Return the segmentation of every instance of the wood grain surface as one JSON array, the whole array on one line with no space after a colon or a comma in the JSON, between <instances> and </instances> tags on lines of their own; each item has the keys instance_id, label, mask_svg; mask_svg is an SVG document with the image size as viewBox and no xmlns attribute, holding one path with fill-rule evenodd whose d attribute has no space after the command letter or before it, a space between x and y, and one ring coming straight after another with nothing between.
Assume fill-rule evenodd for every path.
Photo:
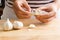
<instances>
[{"instance_id":1,"label":"wood grain surface","mask_svg":"<svg viewBox=\"0 0 60 40\"><path fill-rule=\"evenodd\" d=\"M60 40L60 20L56 19L55 19L48 23L44 24L39 22L38 20L34 19L21 19L17 21L22 21L24 23L24 27L19 30L15 30L7 31L0 31L0 40ZM37 26L34 28L30 29L27 27L31 24L35 24ZM0 20L0 29L5 21L4 20ZM11 22L13 22L12 20Z\"/></svg>"}]
</instances>

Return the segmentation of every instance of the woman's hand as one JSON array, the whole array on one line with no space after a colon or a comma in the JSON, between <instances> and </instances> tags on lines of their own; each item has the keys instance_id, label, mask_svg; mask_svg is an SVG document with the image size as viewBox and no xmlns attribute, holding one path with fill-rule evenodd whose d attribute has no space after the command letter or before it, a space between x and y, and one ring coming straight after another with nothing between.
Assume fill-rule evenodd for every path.
<instances>
[{"instance_id":1,"label":"woman's hand","mask_svg":"<svg viewBox=\"0 0 60 40\"><path fill-rule=\"evenodd\" d=\"M53 8L52 6L48 6L48 8L46 5L45 7L41 7L37 9L45 11L47 12L47 14L41 15L35 15L36 19L37 19L43 23L46 23L50 21L55 18L56 14L56 13Z\"/></svg>"},{"instance_id":2,"label":"woman's hand","mask_svg":"<svg viewBox=\"0 0 60 40\"><path fill-rule=\"evenodd\" d=\"M25 1L27 0L15 0L13 6L13 8L16 14L19 19L24 18L30 18L30 15L31 9L27 2Z\"/></svg>"}]
</instances>

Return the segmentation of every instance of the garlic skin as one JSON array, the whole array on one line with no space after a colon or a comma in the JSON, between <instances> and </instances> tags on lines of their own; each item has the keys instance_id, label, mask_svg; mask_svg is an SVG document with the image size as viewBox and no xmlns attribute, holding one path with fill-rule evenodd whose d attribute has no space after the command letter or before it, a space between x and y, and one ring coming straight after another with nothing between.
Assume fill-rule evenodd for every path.
<instances>
[{"instance_id":1,"label":"garlic skin","mask_svg":"<svg viewBox=\"0 0 60 40\"><path fill-rule=\"evenodd\" d=\"M48 12L37 9L38 10L34 9L31 11L33 15L44 15L48 13Z\"/></svg>"},{"instance_id":2,"label":"garlic skin","mask_svg":"<svg viewBox=\"0 0 60 40\"><path fill-rule=\"evenodd\" d=\"M32 15L35 15L36 9L32 9L31 11Z\"/></svg>"},{"instance_id":3,"label":"garlic skin","mask_svg":"<svg viewBox=\"0 0 60 40\"><path fill-rule=\"evenodd\" d=\"M13 25L9 20L8 18L7 20L3 25L3 30L7 30L5 31L12 30L13 29Z\"/></svg>"},{"instance_id":4,"label":"garlic skin","mask_svg":"<svg viewBox=\"0 0 60 40\"><path fill-rule=\"evenodd\" d=\"M18 21L14 21L13 25L14 27L12 28L16 29L19 29L23 27L23 23Z\"/></svg>"},{"instance_id":5,"label":"garlic skin","mask_svg":"<svg viewBox=\"0 0 60 40\"><path fill-rule=\"evenodd\" d=\"M30 24L29 27L30 28L34 28L37 27L33 24Z\"/></svg>"},{"instance_id":6,"label":"garlic skin","mask_svg":"<svg viewBox=\"0 0 60 40\"><path fill-rule=\"evenodd\" d=\"M35 15L44 15L48 13L48 12L40 10L36 10Z\"/></svg>"}]
</instances>

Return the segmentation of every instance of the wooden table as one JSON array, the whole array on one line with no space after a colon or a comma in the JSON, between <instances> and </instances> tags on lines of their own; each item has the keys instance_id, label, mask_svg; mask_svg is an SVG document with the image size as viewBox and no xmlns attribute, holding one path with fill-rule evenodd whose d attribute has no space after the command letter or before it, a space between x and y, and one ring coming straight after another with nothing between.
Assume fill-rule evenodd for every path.
<instances>
[{"instance_id":1,"label":"wooden table","mask_svg":"<svg viewBox=\"0 0 60 40\"><path fill-rule=\"evenodd\" d=\"M55 19L48 23L44 24L40 23L38 20L30 19L22 19L18 21L22 21L24 24L24 28L23 28L19 30L4 31L0 31L0 40L60 40L60 20L56 19ZM30 29L27 28L29 24L35 24L36 26L36 28ZM4 22L4 20L0 20L0 25ZM0 26L0 27L1 27L2 26Z\"/></svg>"}]
</instances>

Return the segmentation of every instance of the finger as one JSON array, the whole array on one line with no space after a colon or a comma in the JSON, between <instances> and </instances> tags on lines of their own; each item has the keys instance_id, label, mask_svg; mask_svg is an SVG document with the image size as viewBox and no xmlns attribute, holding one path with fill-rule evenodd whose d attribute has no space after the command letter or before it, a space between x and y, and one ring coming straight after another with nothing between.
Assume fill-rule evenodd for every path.
<instances>
[{"instance_id":1,"label":"finger","mask_svg":"<svg viewBox=\"0 0 60 40\"><path fill-rule=\"evenodd\" d=\"M20 10L20 6L22 6L22 2L20 3L17 1L15 1L13 5L16 9Z\"/></svg>"},{"instance_id":2,"label":"finger","mask_svg":"<svg viewBox=\"0 0 60 40\"><path fill-rule=\"evenodd\" d=\"M30 18L30 16L28 15L20 15L17 17L22 18Z\"/></svg>"},{"instance_id":3,"label":"finger","mask_svg":"<svg viewBox=\"0 0 60 40\"><path fill-rule=\"evenodd\" d=\"M37 9L42 10L48 12L49 12L53 10L51 6L44 6Z\"/></svg>"},{"instance_id":4,"label":"finger","mask_svg":"<svg viewBox=\"0 0 60 40\"><path fill-rule=\"evenodd\" d=\"M22 15L28 17L26 16L30 16L30 14L28 14L18 11L15 9L14 9L16 13L17 17L18 16Z\"/></svg>"},{"instance_id":5,"label":"finger","mask_svg":"<svg viewBox=\"0 0 60 40\"><path fill-rule=\"evenodd\" d=\"M19 10L17 11L21 12L21 14L29 15L31 13L29 12L24 10L21 6L23 6L23 4L19 4L18 2L13 2L16 4L13 5L16 11Z\"/></svg>"},{"instance_id":6,"label":"finger","mask_svg":"<svg viewBox=\"0 0 60 40\"><path fill-rule=\"evenodd\" d=\"M42 23L46 23L52 21L55 17L56 19L55 15L54 17L52 17L48 19L44 19L43 18Z\"/></svg>"},{"instance_id":7,"label":"finger","mask_svg":"<svg viewBox=\"0 0 60 40\"><path fill-rule=\"evenodd\" d=\"M22 17L26 18L30 18L30 15L22 15Z\"/></svg>"},{"instance_id":8,"label":"finger","mask_svg":"<svg viewBox=\"0 0 60 40\"><path fill-rule=\"evenodd\" d=\"M26 9L27 11L31 12L31 9L27 2L23 3L23 5Z\"/></svg>"},{"instance_id":9,"label":"finger","mask_svg":"<svg viewBox=\"0 0 60 40\"><path fill-rule=\"evenodd\" d=\"M23 14L22 12L18 11L15 9L14 10L16 14L19 19L22 18L30 18L30 15L28 14Z\"/></svg>"},{"instance_id":10,"label":"finger","mask_svg":"<svg viewBox=\"0 0 60 40\"><path fill-rule=\"evenodd\" d=\"M22 12L26 11L22 8L23 4L22 2L20 3L17 1L15 1L13 6L17 9Z\"/></svg>"},{"instance_id":11,"label":"finger","mask_svg":"<svg viewBox=\"0 0 60 40\"><path fill-rule=\"evenodd\" d=\"M49 22L55 18L55 17L55 16L48 19L37 19L43 23L45 23Z\"/></svg>"},{"instance_id":12,"label":"finger","mask_svg":"<svg viewBox=\"0 0 60 40\"><path fill-rule=\"evenodd\" d=\"M49 7L44 6L42 7L36 8L42 10L43 9L47 9Z\"/></svg>"},{"instance_id":13,"label":"finger","mask_svg":"<svg viewBox=\"0 0 60 40\"><path fill-rule=\"evenodd\" d=\"M57 15L56 14L56 13L51 12L51 13L44 15L34 15L39 18L46 19L50 18Z\"/></svg>"},{"instance_id":14,"label":"finger","mask_svg":"<svg viewBox=\"0 0 60 40\"><path fill-rule=\"evenodd\" d=\"M21 14L29 14L31 12L26 11L21 7L22 5L17 2L16 1L14 6L17 12L17 10L21 12L23 13Z\"/></svg>"}]
</instances>

